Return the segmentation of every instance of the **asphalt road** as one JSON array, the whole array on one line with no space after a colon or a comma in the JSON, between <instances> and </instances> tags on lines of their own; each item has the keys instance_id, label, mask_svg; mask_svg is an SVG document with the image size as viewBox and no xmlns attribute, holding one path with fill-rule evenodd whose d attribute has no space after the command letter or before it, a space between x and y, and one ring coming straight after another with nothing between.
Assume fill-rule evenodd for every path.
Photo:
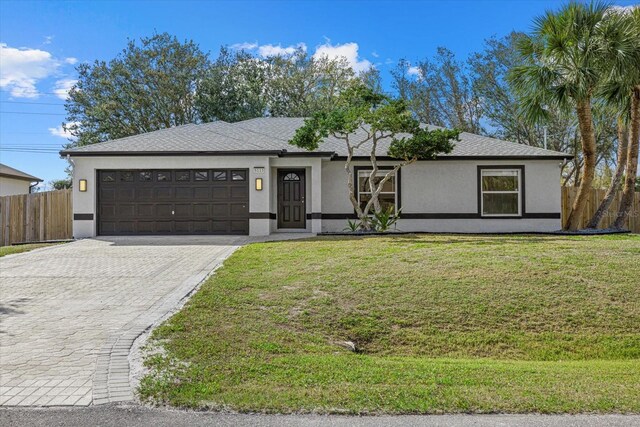
<instances>
[{"instance_id":1,"label":"asphalt road","mask_svg":"<svg viewBox=\"0 0 640 427\"><path fill-rule=\"evenodd\" d=\"M535 427L597 427L606 426L619 427L640 426L640 415L454 415L406 416L372 416L360 417L309 415L259 415L182 411L163 409L154 409L133 405L119 405L94 406L81 408L12 408L0 409L0 427L35 426L49 427L62 426L74 426L119 427L138 426L161 427L203 426L302 427L318 427L322 426L341 427L397 426L497 427L502 426Z\"/></svg>"}]
</instances>

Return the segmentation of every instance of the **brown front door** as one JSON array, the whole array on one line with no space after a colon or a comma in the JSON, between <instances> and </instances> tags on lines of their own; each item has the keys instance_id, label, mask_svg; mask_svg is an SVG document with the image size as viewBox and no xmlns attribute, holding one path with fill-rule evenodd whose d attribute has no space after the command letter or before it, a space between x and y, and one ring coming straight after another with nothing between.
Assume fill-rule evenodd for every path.
<instances>
[{"instance_id":1,"label":"brown front door","mask_svg":"<svg viewBox=\"0 0 640 427\"><path fill-rule=\"evenodd\" d=\"M305 170L278 170L278 228L306 228L305 192Z\"/></svg>"}]
</instances>

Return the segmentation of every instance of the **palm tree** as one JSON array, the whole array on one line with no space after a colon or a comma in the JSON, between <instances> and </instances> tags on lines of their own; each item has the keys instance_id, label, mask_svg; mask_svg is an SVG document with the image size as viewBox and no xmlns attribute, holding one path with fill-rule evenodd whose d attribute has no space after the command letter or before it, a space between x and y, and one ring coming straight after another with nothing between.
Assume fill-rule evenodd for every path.
<instances>
[{"instance_id":1,"label":"palm tree","mask_svg":"<svg viewBox=\"0 0 640 427\"><path fill-rule=\"evenodd\" d=\"M629 10L622 8L612 8L603 23L601 31L603 60L610 68L604 75L605 79L598 92L598 96L618 115L618 147L616 171L609 188L598 209L587 225L588 228L596 228L611 205L620 185L624 171L626 170L625 183L625 190L616 220L613 225L614 228L622 228L632 202L638 157L638 135L640 124L640 103L638 99L640 95L640 7Z\"/></svg>"},{"instance_id":2,"label":"palm tree","mask_svg":"<svg viewBox=\"0 0 640 427\"><path fill-rule=\"evenodd\" d=\"M604 3L592 3L588 5L573 2L568 4L557 13L549 12L535 20L533 35L522 39L517 48L524 59L524 65L514 68L509 77L520 98L523 115L527 121L535 123L546 119L549 107L564 110L575 108L578 120L584 164L581 177L581 184L567 221L566 227L570 230L577 230L586 203L595 173L596 161L596 145L591 106L592 100L601 81L603 63L602 58L602 23L611 7Z\"/></svg>"},{"instance_id":3,"label":"palm tree","mask_svg":"<svg viewBox=\"0 0 640 427\"><path fill-rule=\"evenodd\" d=\"M612 80L614 88L619 88L620 93L628 95L629 101L630 116L629 133L629 140L627 149L626 170L625 179L620 206L612 228L622 229L628 216L634 197L640 146L640 7L636 6L629 11L623 11L614 15L621 21L618 25L619 28L625 28L629 36L628 42L632 49L631 53L626 57L626 61L619 61L620 67L614 67ZM624 50L616 46L618 51Z\"/></svg>"}]
</instances>

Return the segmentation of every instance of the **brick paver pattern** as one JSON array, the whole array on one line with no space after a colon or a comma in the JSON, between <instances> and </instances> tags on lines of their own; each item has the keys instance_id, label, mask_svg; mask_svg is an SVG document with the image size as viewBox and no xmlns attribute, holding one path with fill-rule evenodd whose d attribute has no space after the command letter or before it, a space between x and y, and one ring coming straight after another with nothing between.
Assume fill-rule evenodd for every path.
<instances>
[{"instance_id":1,"label":"brick paver pattern","mask_svg":"<svg viewBox=\"0 0 640 427\"><path fill-rule=\"evenodd\" d=\"M0 406L35 406L88 405L92 403L97 358L123 328L157 308L179 287L214 265L212 261L233 249L241 239L234 237L209 236L163 237L156 236L83 240L22 254L0 258ZM113 371L126 381L129 366L116 366ZM122 401L130 398L131 391L123 385ZM138 333L130 330L126 334L130 342ZM112 351L127 352L115 343Z\"/></svg>"}]
</instances>

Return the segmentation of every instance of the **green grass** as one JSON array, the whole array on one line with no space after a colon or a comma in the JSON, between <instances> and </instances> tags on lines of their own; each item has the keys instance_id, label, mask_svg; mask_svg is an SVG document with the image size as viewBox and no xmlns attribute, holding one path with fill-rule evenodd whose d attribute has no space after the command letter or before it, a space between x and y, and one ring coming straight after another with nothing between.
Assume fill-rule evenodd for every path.
<instances>
[{"instance_id":1,"label":"green grass","mask_svg":"<svg viewBox=\"0 0 640 427\"><path fill-rule=\"evenodd\" d=\"M26 252L36 249L44 247L52 246L61 243L37 243L35 244L27 244L12 246L0 246L0 257L8 255Z\"/></svg>"},{"instance_id":2,"label":"green grass","mask_svg":"<svg viewBox=\"0 0 640 427\"><path fill-rule=\"evenodd\" d=\"M302 411L364 413L521 412L640 412L640 235L572 237L526 236L428 236L330 238L255 244L240 249L198 291L184 309L154 331L150 346L164 350L150 354L145 361L151 372L142 382L139 393L144 400L194 408L230 408L243 411L286 412ZM355 342L360 352L354 354L337 345L346 339Z\"/></svg>"}]
</instances>

